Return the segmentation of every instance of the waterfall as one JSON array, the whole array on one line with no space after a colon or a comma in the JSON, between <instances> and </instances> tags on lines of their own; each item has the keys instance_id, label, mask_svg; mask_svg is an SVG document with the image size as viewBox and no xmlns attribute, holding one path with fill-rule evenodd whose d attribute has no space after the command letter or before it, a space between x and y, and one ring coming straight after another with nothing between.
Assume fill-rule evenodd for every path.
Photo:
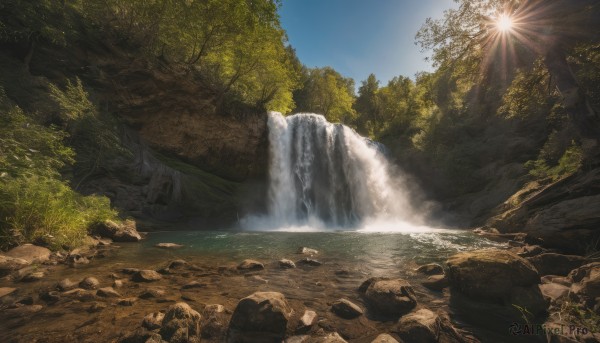
<instances>
[{"instance_id":1,"label":"waterfall","mask_svg":"<svg viewBox=\"0 0 600 343\"><path fill-rule=\"evenodd\" d=\"M245 221L245 226L260 229L295 227L305 226L322 228L362 228L366 223L381 222L405 225L419 222L406 191L403 178L392 173L391 167L378 145L359 135L353 130L343 125L329 123L322 115L301 113L286 117L276 112L270 112L268 120L270 155L268 216L259 218L250 218Z\"/></svg>"}]
</instances>

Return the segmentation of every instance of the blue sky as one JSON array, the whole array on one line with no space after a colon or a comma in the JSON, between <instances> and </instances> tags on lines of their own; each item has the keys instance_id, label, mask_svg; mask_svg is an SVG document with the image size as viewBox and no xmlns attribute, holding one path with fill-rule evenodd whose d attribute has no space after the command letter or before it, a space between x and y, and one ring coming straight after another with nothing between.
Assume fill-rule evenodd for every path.
<instances>
[{"instance_id":1,"label":"blue sky","mask_svg":"<svg viewBox=\"0 0 600 343\"><path fill-rule=\"evenodd\" d=\"M301 62L310 67L318 67L331 66L345 76L353 77L357 86L373 72L384 86L394 76L402 75L413 78L417 71L432 71L430 63L423 60L427 56L420 52L420 48L414 44L414 36L427 17L442 18L444 10L455 6L453 0L284 0L280 12L282 26L287 31L290 43L294 47Z\"/></svg>"}]
</instances>

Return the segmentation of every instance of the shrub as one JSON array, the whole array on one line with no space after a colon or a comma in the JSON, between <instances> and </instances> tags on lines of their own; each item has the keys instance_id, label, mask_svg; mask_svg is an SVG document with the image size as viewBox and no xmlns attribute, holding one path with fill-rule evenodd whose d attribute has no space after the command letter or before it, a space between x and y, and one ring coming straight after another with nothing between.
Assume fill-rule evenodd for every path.
<instances>
[{"instance_id":1,"label":"shrub","mask_svg":"<svg viewBox=\"0 0 600 343\"><path fill-rule=\"evenodd\" d=\"M116 218L117 212L111 209L109 201L106 197L94 196L83 196L74 191L64 182L51 178L39 176L11 178L0 183L0 248L6 248L26 242L38 242L47 245L53 249L68 249L80 245L87 234L88 227L95 223Z\"/></svg>"}]
</instances>

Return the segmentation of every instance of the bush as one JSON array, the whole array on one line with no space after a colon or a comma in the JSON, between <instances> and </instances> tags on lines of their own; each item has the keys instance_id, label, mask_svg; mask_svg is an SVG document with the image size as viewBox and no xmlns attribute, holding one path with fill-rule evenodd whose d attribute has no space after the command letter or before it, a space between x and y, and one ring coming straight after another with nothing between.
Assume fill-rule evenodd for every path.
<instances>
[{"instance_id":1,"label":"bush","mask_svg":"<svg viewBox=\"0 0 600 343\"><path fill-rule=\"evenodd\" d=\"M552 166L550 161L541 156L537 160L529 161L525 165L529 170L530 175L537 179L543 179L550 178L555 181L572 174L579 170L582 164L583 156L582 148L573 141L570 146L565 150L563 154L559 159L556 165Z\"/></svg>"},{"instance_id":2,"label":"bush","mask_svg":"<svg viewBox=\"0 0 600 343\"><path fill-rule=\"evenodd\" d=\"M65 183L55 179L38 176L12 178L0 183L0 248L4 249L27 242L35 242L44 244L53 249L67 249L75 247L82 243L88 232L88 228L95 223L110 219L115 219L117 214L110 206L109 200L105 197L95 196L83 196L74 191Z\"/></svg>"}]
</instances>

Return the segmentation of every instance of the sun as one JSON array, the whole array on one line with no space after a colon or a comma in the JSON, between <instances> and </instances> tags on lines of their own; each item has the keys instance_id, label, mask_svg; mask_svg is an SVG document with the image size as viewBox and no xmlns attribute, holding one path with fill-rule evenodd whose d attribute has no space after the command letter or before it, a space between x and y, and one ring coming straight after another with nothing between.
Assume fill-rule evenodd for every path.
<instances>
[{"instance_id":1,"label":"sun","mask_svg":"<svg viewBox=\"0 0 600 343\"><path fill-rule=\"evenodd\" d=\"M498 31L502 32L502 33L511 31L513 27L513 22L512 17L506 14L502 14L497 17L495 24Z\"/></svg>"}]
</instances>

